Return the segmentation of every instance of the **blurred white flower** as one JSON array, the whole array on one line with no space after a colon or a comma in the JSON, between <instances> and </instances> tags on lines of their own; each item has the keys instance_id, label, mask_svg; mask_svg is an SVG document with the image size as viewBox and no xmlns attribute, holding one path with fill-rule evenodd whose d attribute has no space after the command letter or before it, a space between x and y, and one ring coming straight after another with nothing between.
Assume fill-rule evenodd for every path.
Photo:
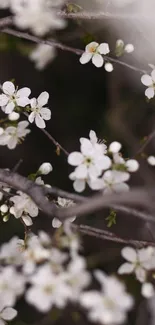
<instances>
[{"instance_id":1,"label":"blurred white flower","mask_svg":"<svg viewBox=\"0 0 155 325\"><path fill-rule=\"evenodd\" d=\"M130 176L130 174L126 172L114 170L109 170L105 172L102 178L103 182L103 186L102 186L104 193L109 193L107 194L114 192L119 192L128 191L129 189L129 187L125 182L129 180Z\"/></svg>"},{"instance_id":2,"label":"blurred white flower","mask_svg":"<svg viewBox=\"0 0 155 325\"><path fill-rule=\"evenodd\" d=\"M29 88L25 87L18 90L17 90L12 82L7 81L3 83L2 88L3 94L0 95L0 106L1 106L3 111L7 114L9 114L13 111L16 106L19 106L24 107L29 104L30 100L29 98L28 98L31 92L31 91Z\"/></svg>"},{"instance_id":3,"label":"blurred white flower","mask_svg":"<svg viewBox=\"0 0 155 325\"><path fill-rule=\"evenodd\" d=\"M0 135L0 145L8 145L6 146L10 149L14 149L20 141L22 141L25 136L31 132L27 127L30 124L26 121L22 121L17 124L17 127L14 126L10 126L5 129L3 133L3 134Z\"/></svg>"},{"instance_id":4,"label":"blurred white flower","mask_svg":"<svg viewBox=\"0 0 155 325\"><path fill-rule=\"evenodd\" d=\"M22 264L23 260L23 253L21 247L24 243L25 242L21 240L17 237L13 237L9 242L2 244L1 248L0 249L0 260L1 260L6 264L18 265Z\"/></svg>"},{"instance_id":5,"label":"blurred white flower","mask_svg":"<svg viewBox=\"0 0 155 325\"><path fill-rule=\"evenodd\" d=\"M47 104L49 97L49 96L48 92L44 91L46 92L42 92L37 99L35 98L34 98L30 100L31 110L32 111L29 116L28 119L30 123L33 123L35 120L35 124L40 128L45 128L46 125L45 124L44 120L50 120L51 118L51 110L46 107L42 107Z\"/></svg>"},{"instance_id":6,"label":"blurred white flower","mask_svg":"<svg viewBox=\"0 0 155 325\"><path fill-rule=\"evenodd\" d=\"M154 97L155 93L155 69L151 72L151 76L147 74L146 74L141 77L141 81L145 86L149 86L148 87L145 91L145 95L150 99Z\"/></svg>"},{"instance_id":7,"label":"blurred white flower","mask_svg":"<svg viewBox=\"0 0 155 325\"><path fill-rule=\"evenodd\" d=\"M42 70L55 58L56 54L56 50L54 46L51 46L43 44L40 44L36 46L29 56L30 59L35 63L35 67L39 70Z\"/></svg>"},{"instance_id":8,"label":"blurred white flower","mask_svg":"<svg viewBox=\"0 0 155 325\"><path fill-rule=\"evenodd\" d=\"M33 223L31 218L29 217L37 217L39 212L37 205L34 203L28 195L20 191L17 192L18 195L16 195L10 198L10 201L14 203L14 206L10 208L10 213L12 213L18 220L18 218L22 218L26 225L29 226Z\"/></svg>"},{"instance_id":9,"label":"blurred white flower","mask_svg":"<svg viewBox=\"0 0 155 325\"><path fill-rule=\"evenodd\" d=\"M4 268L1 268L0 271L0 304L1 308L8 306L12 306L16 303L16 299L22 294L23 294L25 286L25 278L20 274L22 273L17 272L13 266L8 266Z\"/></svg>"},{"instance_id":10,"label":"blurred white flower","mask_svg":"<svg viewBox=\"0 0 155 325\"><path fill-rule=\"evenodd\" d=\"M57 202L58 206L61 207L67 207L75 205L73 204L75 203L71 200L68 200L64 198L58 197ZM59 228L62 224L62 223L59 219L55 218L53 218L52 223L53 228ZM75 221L76 217L75 215L74 217L67 219L66 222L71 222Z\"/></svg>"},{"instance_id":11,"label":"blurred white flower","mask_svg":"<svg viewBox=\"0 0 155 325\"><path fill-rule=\"evenodd\" d=\"M88 316L91 321L98 323L98 322L106 325L115 324L120 324L125 322L126 318L126 314L133 306L133 300L132 296L127 293L124 284L119 281L118 279L113 276L107 276L100 271L95 271L95 275L97 279L101 285L101 291L94 290L82 293L80 297L80 301L81 305L88 309Z\"/></svg>"},{"instance_id":12,"label":"blurred white flower","mask_svg":"<svg viewBox=\"0 0 155 325\"><path fill-rule=\"evenodd\" d=\"M65 307L68 300L72 295L71 289L67 283L65 281L65 274L61 273L62 274L57 274L53 273L51 268L49 264L45 264L45 265L39 267L36 273L29 278L30 284L31 282L31 287L27 290L26 295L26 301L36 307L39 311L44 312L48 312L53 306L53 305L58 307L59 308L63 308Z\"/></svg>"},{"instance_id":13,"label":"blurred white flower","mask_svg":"<svg viewBox=\"0 0 155 325\"><path fill-rule=\"evenodd\" d=\"M112 72L113 70L113 66L110 62L106 62L108 63L105 63L104 67L107 72Z\"/></svg>"},{"instance_id":14,"label":"blurred white flower","mask_svg":"<svg viewBox=\"0 0 155 325\"><path fill-rule=\"evenodd\" d=\"M109 53L110 52L109 47L110 46L106 43L102 43L100 44L96 42L91 42L86 46L85 51L80 58L80 62L81 64L85 64L92 60L92 62L96 67L100 67L103 66L104 60L102 56L102 54L105 55Z\"/></svg>"},{"instance_id":15,"label":"blurred white flower","mask_svg":"<svg viewBox=\"0 0 155 325\"><path fill-rule=\"evenodd\" d=\"M153 247L141 248L143 249L136 250L130 247L126 247L122 249L121 253L123 257L128 261L119 267L118 272L120 274L131 273L135 273L136 277L140 282L144 282L146 280L147 270L153 269L155 266L155 250Z\"/></svg>"}]
</instances>

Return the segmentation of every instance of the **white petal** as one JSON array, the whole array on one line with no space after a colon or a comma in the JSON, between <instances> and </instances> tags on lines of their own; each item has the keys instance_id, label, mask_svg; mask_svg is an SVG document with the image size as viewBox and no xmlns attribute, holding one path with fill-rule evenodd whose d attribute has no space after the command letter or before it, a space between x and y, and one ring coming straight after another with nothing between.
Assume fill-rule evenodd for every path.
<instances>
[{"instance_id":1,"label":"white petal","mask_svg":"<svg viewBox=\"0 0 155 325\"><path fill-rule=\"evenodd\" d=\"M119 142L115 141L111 143L109 147L109 151L113 153L118 153L120 150L122 146Z\"/></svg>"},{"instance_id":2,"label":"white petal","mask_svg":"<svg viewBox=\"0 0 155 325\"><path fill-rule=\"evenodd\" d=\"M8 143L8 148L10 149L14 149L16 147L17 143L17 138L15 137L11 137Z\"/></svg>"},{"instance_id":3,"label":"white petal","mask_svg":"<svg viewBox=\"0 0 155 325\"><path fill-rule=\"evenodd\" d=\"M35 112L32 112L28 117L29 122L32 123L34 122L35 116Z\"/></svg>"},{"instance_id":4,"label":"white petal","mask_svg":"<svg viewBox=\"0 0 155 325\"><path fill-rule=\"evenodd\" d=\"M101 43L97 49L97 50L100 54L104 54L105 55L109 53L110 51L108 43Z\"/></svg>"},{"instance_id":5,"label":"white petal","mask_svg":"<svg viewBox=\"0 0 155 325\"><path fill-rule=\"evenodd\" d=\"M94 149L92 144L90 140L85 138L83 138L81 144L81 150L82 154L86 156L88 155L88 156L92 154L90 153L92 153Z\"/></svg>"},{"instance_id":6,"label":"white petal","mask_svg":"<svg viewBox=\"0 0 155 325\"><path fill-rule=\"evenodd\" d=\"M101 158L97 160L97 166L103 170L104 170L108 169L111 165L111 160L108 156L102 155L104 156L100 157Z\"/></svg>"},{"instance_id":7,"label":"white petal","mask_svg":"<svg viewBox=\"0 0 155 325\"><path fill-rule=\"evenodd\" d=\"M146 86L151 86L153 82L152 83L152 79L151 76L150 76L146 74L141 77L141 82Z\"/></svg>"},{"instance_id":8,"label":"white petal","mask_svg":"<svg viewBox=\"0 0 155 325\"><path fill-rule=\"evenodd\" d=\"M135 159L131 159L127 161L126 164L125 164L129 172L134 172L138 170L139 166L138 160L137 162Z\"/></svg>"},{"instance_id":9,"label":"white petal","mask_svg":"<svg viewBox=\"0 0 155 325\"><path fill-rule=\"evenodd\" d=\"M154 88L152 87L150 87L145 90L145 95L150 99L154 97L155 93Z\"/></svg>"},{"instance_id":10,"label":"white petal","mask_svg":"<svg viewBox=\"0 0 155 325\"><path fill-rule=\"evenodd\" d=\"M75 180L73 184L73 186L75 190L76 191L80 193L80 192L84 191L85 187L85 181L83 180Z\"/></svg>"},{"instance_id":11,"label":"white petal","mask_svg":"<svg viewBox=\"0 0 155 325\"><path fill-rule=\"evenodd\" d=\"M114 184L113 189L114 192L119 192L117 193L121 192L125 192L129 191L129 186L125 183L121 183L119 184Z\"/></svg>"},{"instance_id":12,"label":"white petal","mask_svg":"<svg viewBox=\"0 0 155 325\"><path fill-rule=\"evenodd\" d=\"M11 121L15 121L19 119L20 115L20 114L16 112L13 112L8 115L8 119Z\"/></svg>"},{"instance_id":13,"label":"white petal","mask_svg":"<svg viewBox=\"0 0 155 325\"><path fill-rule=\"evenodd\" d=\"M46 120L50 120L51 118L51 110L47 108L41 108L40 111L40 113L43 119Z\"/></svg>"},{"instance_id":14,"label":"white petal","mask_svg":"<svg viewBox=\"0 0 155 325\"><path fill-rule=\"evenodd\" d=\"M17 96L22 97L29 97L30 93L31 95L31 90L29 88L25 87L17 91Z\"/></svg>"},{"instance_id":15,"label":"white petal","mask_svg":"<svg viewBox=\"0 0 155 325\"><path fill-rule=\"evenodd\" d=\"M95 66L99 68L99 67L103 66L104 61L102 56L100 54L96 53L97 54L94 54L92 58L92 62Z\"/></svg>"},{"instance_id":16,"label":"white petal","mask_svg":"<svg viewBox=\"0 0 155 325\"><path fill-rule=\"evenodd\" d=\"M37 126L37 127L41 128L45 128L45 126L46 126L44 121L40 115L38 114L36 114L35 121L35 122Z\"/></svg>"},{"instance_id":17,"label":"white petal","mask_svg":"<svg viewBox=\"0 0 155 325\"><path fill-rule=\"evenodd\" d=\"M99 45L100 44L96 42L92 42L88 44L85 49L87 53L88 52L91 53L95 52Z\"/></svg>"},{"instance_id":18,"label":"white petal","mask_svg":"<svg viewBox=\"0 0 155 325\"><path fill-rule=\"evenodd\" d=\"M93 54L92 53L88 53L84 52L80 58L79 60L81 64L85 64L88 63L91 59Z\"/></svg>"},{"instance_id":19,"label":"white petal","mask_svg":"<svg viewBox=\"0 0 155 325\"><path fill-rule=\"evenodd\" d=\"M30 102L29 98L26 97L22 97L17 99L16 100L17 105L23 107L27 106Z\"/></svg>"},{"instance_id":20,"label":"white petal","mask_svg":"<svg viewBox=\"0 0 155 325\"><path fill-rule=\"evenodd\" d=\"M55 218L52 220L52 224L53 228L59 228L62 224L61 220L60 222L59 219Z\"/></svg>"},{"instance_id":21,"label":"white petal","mask_svg":"<svg viewBox=\"0 0 155 325\"><path fill-rule=\"evenodd\" d=\"M68 163L73 166L77 166L81 164L83 161L83 155L79 152L71 152L73 153L69 154L68 159Z\"/></svg>"},{"instance_id":22,"label":"white petal","mask_svg":"<svg viewBox=\"0 0 155 325\"><path fill-rule=\"evenodd\" d=\"M8 103L5 109L5 113L8 114L12 113L13 110L15 106L14 102L10 101L12 102Z\"/></svg>"},{"instance_id":23,"label":"white petal","mask_svg":"<svg viewBox=\"0 0 155 325\"><path fill-rule=\"evenodd\" d=\"M125 263L121 265L118 270L118 274L125 274L132 273L134 270L134 265L129 263Z\"/></svg>"},{"instance_id":24,"label":"white petal","mask_svg":"<svg viewBox=\"0 0 155 325\"><path fill-rule=\"evenodd\" d=\"M31 218L27 215L26 216L22 216L22 218L26 226L31 226L33 223Z\"/></svg>"},{"instance_id":25,"label":"white petal","mask_svg":"<svg viewBox=\"0 0 155 325\"><path fill-rule=\"evenodd\" d=\"M7 104L9 100L9 99L5 94L1 94L0 97L0 106L3 106L7 105Z\"/></svg>"},{"instance_id":26,"label":"white petal","mask_svg":"<svg viewBox=\"0 0 155 325\"><path fill-rule=\"evenodd\" d=\"M92 179L88 181L88 184L92 190L98 190L103 189L103 180L99 178L97 179Z\"/></svg>"},{"instance_id":27,"label":"white petal","mask_svg":"<svg viewBox=\"0 0 155 325\"><path fill-rule=\"evenodd\" d=\"M92 144L96 144L98 139L97 138L95 131L91 130L89 133L90 140Z\"/></svg>"},{"instance_id":28,"label":"white petal","mask_svg":"<svg viewBox=\"0 0 155 325\"><path fill-rule=\"evenodd\" d=\"M32 98L30 101L31 108L36 108L37 104L37 102L36 98Z\"/></svg>"},{"instance_id":29,"label":"white petal","mask_svg":"<svg viewBox=\"0 0 155 325\"><path fill-rule=\"evenodd\" d=\"M121 254L127 261L131 262L135 262L137 259L137 255L136 250L130 247L124 247L121 252Z\"/></svg>"},{"instance_id":30,"label":"white petal","mask_svg":"<svg viewBox=\"0 0 155 325\"><path fill-rule=\"evenodd\" d=\"M146 279L146 271L141 267L137 267L139 268L136 268L135 272L137 280L141 281L139 282L144 282Z\"/></svg>"},{"instance_id":31,"label":"white petal","mask_svg":"<svg viewBox=\"0 0 155 325\"><path fill-rule=\"evenodd\" d=\"M86 166L87 165L82 164L78 166L75 170L75 177L79 179L83 179L87 178L88 170Z\"/></svg>"},{"instance_id":32,"label":"white petal","mask_svg":"<svg viewBox=\"0 0 155 325\"><path fill-rule=\"evenodd\" d=\"M14 94L15 90L15 87L13 83L8 81L6 82L4 82L2 86L3 92L8 95L10 96Z\"/></svg>"},{"instance_id":33,"label":"white petal","mask_svg":"<svg viewBox=\"0 0 155 325\"><path fill-rule=\"evenodd\" d=\"M39 107L41 107L47 104L49 97L49 96L48 92L44 91L45 92L42 92L39 96L37 100L39 105Z\"/></svg>"},{"instance_id":34,"label":"white petal","mask_svg":"<svg viewBox=\"0 0 155 325\"><path fill-rule=\"evenodd\" d=\"M154 69L151 74L153 80L155 83L155 69Z\"/></svg>"},{"instance_id":35,"label":"white petal","mask_svg":"<svg viewBox=\"0 0 155 325\"><path fill-rule=\"evenodd\" d=\"M148 298L150 298L155 295L154 287L153 287L152 283L149 283L147 282L143 284L141 289L141 293L143 297Z\"/></svg>"},{"instance_id":36,"label":"white petal","mask_svg":"<svg viewBox=\"0 0 155 325\"><path fill-rule=\"evenodd\" d=\"M2 312L1 315L4 320L11 320L16 317L17 313L18 312L14 309L10 307L6 307Z\"/></svg>"}]
</instances>

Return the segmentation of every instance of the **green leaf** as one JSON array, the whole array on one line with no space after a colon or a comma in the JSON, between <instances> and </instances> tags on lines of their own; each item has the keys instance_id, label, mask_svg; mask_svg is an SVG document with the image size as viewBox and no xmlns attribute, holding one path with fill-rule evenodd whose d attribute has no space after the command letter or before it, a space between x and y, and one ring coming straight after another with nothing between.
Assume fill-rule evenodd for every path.
<instances>
[{"instance_id":1,"label":"green leaf","mask_svg":"<svg viewBox=\"0 0 155 325\"><path fill-rule=\"evenodd\" d=\"M108 217L107 216L105 220L107 220L107 227L109 228L116 224L116 215L117 217L116 212L115 210L110 210L110 213Z\"/></svg>"}]
</instances>

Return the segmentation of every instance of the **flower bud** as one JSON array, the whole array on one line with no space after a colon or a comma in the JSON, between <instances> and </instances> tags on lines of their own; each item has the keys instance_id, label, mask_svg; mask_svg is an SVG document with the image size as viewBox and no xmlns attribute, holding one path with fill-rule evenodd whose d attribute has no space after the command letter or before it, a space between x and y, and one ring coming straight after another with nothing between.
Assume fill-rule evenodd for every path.
<instances>
[{"instance_id":1,"label":"flower bud","mask_svg":"<svg viewBox=\"0 0 155 325\"><path fill-rule=\"evenodd\" d=\"M109 147L109 151L113 153L118 153L120 150L122 146L119 142L115 141L111 143Z\"/></svg>"},{"instance_id":2,"label":"flower bud","mask_svg":"<svg viewBox=\"0 0 155 325\"><path fill-rule=\"evenodd\" d=\"M134 51L134 47L133 44L128 44L124 47L126 48L124 49L126 53L132 53Z\"/></svg>"},{"instance_id":3,"label":"flower bud","mask_svg":"<svg viewBox=\"0 0 155 325\"><path fill-rule=\"evenodd\" d=\"M1 205L0 210L2 213L7 213L8 211L8 206L6 204L2 204L4 205Z\"/></svg>"},{"instance_id":4,"label":"flower bud","mask_svg":"<svg viewBox=\"0 0 155 325\"><path fill-rule=\"evenodd\" d=\"M13 112L8 115L8 119L11 121L15 121L19 119L20 116L19 113L15 112Z\"/></svg>"},{"instance_id":5,"label":"flower bud","mask_svg":"<svg viewBox=\"0 0 155 325\"><path fill-rule=\"evenodd\" d=\"M39 174L46 175L50 173L53 169L52 165L50 163L46 162L44 163L39 167L38 172Z\"/></svg>"}]
</instances>

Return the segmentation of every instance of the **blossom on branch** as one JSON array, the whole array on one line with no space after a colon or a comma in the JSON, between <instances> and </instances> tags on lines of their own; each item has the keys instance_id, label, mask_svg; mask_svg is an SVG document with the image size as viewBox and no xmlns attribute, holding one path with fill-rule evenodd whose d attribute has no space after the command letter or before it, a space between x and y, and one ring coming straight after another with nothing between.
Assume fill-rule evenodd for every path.
<instances>
[{"instance_id":1,"label":"blossom on branch","mask_svg":"<svg viewBox=\"0 0 155 325\"><path fill-rule=\"evenodd\" d=\"M19 89L15 89L15 87L13 83L9 81L7 81L3 83L2 88L3 94L0 95L0 105L3 111L7 114L13 113L12 112L16 106L24 107L28 105L30 103L30 99L28 98L31 92L31 91L29 88L25 87L18 90Z\"/></svg>"},{"instance_id":2,"label":"blossom on branch","mask_svg":"<svg viewBox=\"0 0 155 325\"><path fill-rule=\"evenodd\" d=\"M151 76L147 74L145 74L141 77L141 81L144 85L148 87L145 91L145 95L150 99L154 97L155 93L155 69L151 72Z\"/></svg>"},{"instance_id":3,"label":"blossom on branch","mask_svg":"<svg viewBox=\"0 0 155 325\"><path fill-rule=\"evenodd\" d=\"M42 107L47 104L49 97L49 96L48 92L44 91L46 92L42 92L37 99L35 98L34 98L30 100L31 110L32 111L29 116L28 119L30 123L33 123L35 120L35 124L40 128L45 128L46 125L45 124L44 120L50 120L51 118L51 110L46 107Z\"/></svg>"},{"instance_id":4,"label":"blossom on branch","mask_svg":"<svg viewBox=\"0 0 155 325\"><path fill-rule=\"evenodd\" d=\"M104 62L104 60L102 56L102 54L105 55L109 53L110 51L108 43L101 43L99 46L99 43L95 42L91 42L86 46L85 51L80 58L80 62L81 64L85 64L92 60L92 62L96 67L100 67L103 66Z\"/></svg>"}]
</instances>

